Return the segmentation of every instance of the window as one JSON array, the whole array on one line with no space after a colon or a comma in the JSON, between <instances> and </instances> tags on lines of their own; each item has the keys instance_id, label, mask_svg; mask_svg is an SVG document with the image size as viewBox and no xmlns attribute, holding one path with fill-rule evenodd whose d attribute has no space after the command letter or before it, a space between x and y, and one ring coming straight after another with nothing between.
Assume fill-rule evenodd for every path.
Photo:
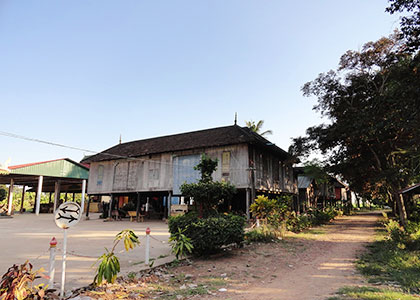
<instances>
[{"instance_id":1,"label":"window","mask_svg":"<svg viewBox=\"0 0 420 300\"><path fill-rule=\"evenodd\" d=\"M100 186L101 186L103 182L104 172L104 167L103 165L99 165L98 167L97 180L97 185Z\"/></svg>"},{"instance_id":2,"label":"window","mask_svg":"<svg viewBox=\"0 0 420 300\"><path fill-rule=\"evenodd\" d=\"M230 171L230 155L231 155L230 151L224 151L222 154L222 175L224 176L228 176Z\"/></svg>"}]
</instances>

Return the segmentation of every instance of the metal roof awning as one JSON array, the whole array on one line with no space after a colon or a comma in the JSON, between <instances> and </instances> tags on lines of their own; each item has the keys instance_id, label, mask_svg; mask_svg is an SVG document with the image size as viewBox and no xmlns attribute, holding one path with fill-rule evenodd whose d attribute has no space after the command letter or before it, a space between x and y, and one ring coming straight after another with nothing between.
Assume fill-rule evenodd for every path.
<instances>
[{"instance_id":1,"label":"metal roof awning","mask_svg":"<svg viewBox=\"0 0 420 300\"><path fill-rule=\"evenodd\" d=\"M7 172L0 172L0 184L10 184L10 191L8 198L8 214L12 214L12 206L13 186L18 185L30 188L22 188L22 195L21 210L22 212L25 191L36 191L37 195L35 205L35 211L37 215L39 214L41 193L46 192L54 192L55 196L54 203L54 209L61 193L82 193L82 208L83 206L87 180L89 176L89 168L85 165L76 162L68 158L60 159L12 166L8 167Z\"/></svg>"},{"instance_id":2,"label":"metal roof awning","mask_svg":"<svg viewBox=\"0 0 420 300\"><path fill-rule=\"evenodd\" d=\"M60 179L61 185L61 192L80 193L82 188L82 180L87 180L89 175L89 168L68 158L64 159L60 159L13 166L9 166L9 173L0 171L0 184L10 184L12 178L15 185L20 185L35 188L38 186L39 176L43 176L43 192L54 192L55 183Z\"/></svg>"},{"instance_id":3,"label":"metal roof awning","mask_svg":"<svg viewBox=\"0 0 420 300\"><path fill-rule=\"evenodd\" d=\"M403 194L408 193L416 194L420 194L420 183L413 185L405 188L399 191L399 193Z\"/></svg>"}]
</instances>

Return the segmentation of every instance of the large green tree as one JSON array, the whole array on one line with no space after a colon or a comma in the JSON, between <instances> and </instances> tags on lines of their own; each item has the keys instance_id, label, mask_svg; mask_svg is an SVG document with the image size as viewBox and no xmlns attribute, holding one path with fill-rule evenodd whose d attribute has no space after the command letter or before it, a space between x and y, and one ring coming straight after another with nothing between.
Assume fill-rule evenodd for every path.
<instances>
[{"instance_id":1,"label":"large green tree","mask_svg":"<svg viewBox=\"0 0 420 300\"><path fill-rule=\"evenodd\" d=\"M388 196L389 202L397 204L402 225L406 224L406 210L404 202L398 193L400 189L413 181L419 173L420 119L419 111L420 107L420 65L418 57L405 51L404 41L400 39L398 33L393 36L365 44L361 51L348 51L341 58L338 70L320 74L315 80L304 85L303 92L305 96L314 96L319 100L315 109L328 119L327 123L308 128L306 136L294 139L294 145L289 149L297 155L308 154L311 150L318 149L328 157L329 170L344 177L350 184L352 189L360 193L377 193Z\"/></svg>"},{"instance_id":2,"label":"large green tree","mask_svg":"<svg viewBox=\"0 0 420 300\"><path fill-rule=\"evenodd\" d=\"M401 27L402 35L406 41L406 45L409 51L415 52L419 50L420 44L420 0L390 0L390 6L386 10L392 14L399 12L404 12L405 14L401 19Z\"/></svg>"}]
</instances>

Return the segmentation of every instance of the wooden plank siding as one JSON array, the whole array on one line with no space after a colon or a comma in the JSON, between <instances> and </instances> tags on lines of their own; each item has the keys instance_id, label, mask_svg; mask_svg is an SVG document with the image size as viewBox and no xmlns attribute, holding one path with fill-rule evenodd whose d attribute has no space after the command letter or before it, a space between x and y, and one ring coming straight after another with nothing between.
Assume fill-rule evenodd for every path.
<instances>
[{"instance_id":1,"label":"wooden plank siding","mask_svg":"<svg viewBox=\"0 0 420 300\"><path fill-rule=\"evenodd\" d=\"M104 194L134 192L169 191L173 191L173 167L174 169L173 161L175 156L185 156L205 153L213 159L218 159L218 167L213 176L214 180L219 181L223 180L231 182L238 188L245 188L249 187L249 181L248 144L246 144L218 147L214 147L206 149L198 149L142 156L137 158L112 160L91 163L90 167L88 193L91 194Z\"/></svg>"},{"instance_id":2,"label":"wooden plank siding","mask_svg":"<svg viewBox=\"0 0 420 300\"><path fill-rule=\"evenodd\" d=\"M282 161L279 157L272 153L258 148L250 148L250 160L254 162L255 172L256 176L255 181L255 188L260 191L267 192L283 192L297 194L297 183L294 177L292 164Z\"/></svg>"}]
</instances>

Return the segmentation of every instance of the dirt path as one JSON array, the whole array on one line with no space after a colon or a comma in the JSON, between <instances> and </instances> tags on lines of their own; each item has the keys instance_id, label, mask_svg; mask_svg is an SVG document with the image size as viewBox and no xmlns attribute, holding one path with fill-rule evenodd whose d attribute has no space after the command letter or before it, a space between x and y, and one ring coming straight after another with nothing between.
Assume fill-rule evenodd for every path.
<instances>
[{"instance_id":1,"label":"dirt path","mask_svg":"<svg viewBox=\"0 0 420 300\"><path fill-rule=\"evenodd\" d=\"M277 299L286 300L290 299L309 300L324 299L336 292L340 287L352 285L361 283L361 278L355 273L354 262L358 251L362 251L365 243L371 241L373 237L378 214L365 213L352 216L345 216L324 227L325 234L315 235L305 246L305 250L290 259L287 270L281 267L270 275L276 280L264 280L248 285L238 285L235 290L231 290L236 295L230 295L230 299Z\"/></svg>"},{"instance_id":2,"label":"dirt path","mask_svg":"<svg viewBox=\"0 0 420 300\"><path fill-rule=\"evenodd\" d=\"M104 287L95 293L87 292L88 296L94 299L111 300L115 299L118 293L123 293L127 299L219 299L242 300L256 299L261 300L271 299L286 300L323 300L334 294L340 287L361 284L362 280L355 270L354 264L358 252L364 249L365 243L373 240L375 227L379 214L369 213L363 213L358 215L341 217L328 225L312 229L305 233L291 234L281 242L275 243L247 245L243 248L224 252L206 259L193 259L189 264L186 260L181 265L156 269L149 274L140 274L132 279L123 281L114 285Z\"/></svg>"}]
</instances>

